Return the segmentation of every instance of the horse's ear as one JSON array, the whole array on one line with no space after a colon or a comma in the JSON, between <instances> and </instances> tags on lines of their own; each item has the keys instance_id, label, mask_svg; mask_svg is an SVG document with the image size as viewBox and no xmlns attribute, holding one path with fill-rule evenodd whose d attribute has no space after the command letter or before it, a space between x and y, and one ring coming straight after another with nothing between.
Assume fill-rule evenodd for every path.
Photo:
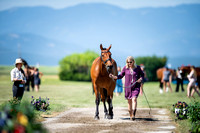
<instances>
[{"instance_id":1,"label":"horse's ear","mask_svg":"<svg viewBox=\"0 0 200 133\"><path fill-rule=\"evenodd\" d=\"M107 48L108 52L111 48L112 44L108 47L110 48Z\"/></svg>"},{"instance_id":2,"label":"horse's ear","mask_svg":"<svg viewBox=\"0 0 200 133\"><path fill-rule=\"evenodd\" d=\"M103 47L101 43L100 45L100 49L103 50Z\"/></svg>"}]
</instances>

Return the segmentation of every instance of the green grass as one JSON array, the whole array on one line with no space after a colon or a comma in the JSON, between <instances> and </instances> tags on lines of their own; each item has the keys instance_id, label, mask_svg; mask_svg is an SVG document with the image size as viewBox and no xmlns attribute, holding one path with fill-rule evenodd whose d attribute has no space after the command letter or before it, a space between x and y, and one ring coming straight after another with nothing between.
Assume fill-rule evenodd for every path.
<instances>
[{"instance_id":1,"label":"green grass","mask_svg":"<svg viewBox=\"0 0 200 133\"><path fill-rule=\"evenodd\" d=\"M56 75L44 75L42 78L42 85L40 86L40 90L37 94L37 92L25 92L24 95L24 99L26 99L30 100L31 95L37 98L37 97L41 96L42 97L46 97L50 98L51 105L52 109L52 111L62 111L67 108L76 107L92 107L96 106L94 101L95 97L92 93L92 86L90 82L82 82L64 81L60 81ZM192 99L188 99L186 96L186 92L172 93L167 93L159 94L158 82L149 82L144 84L144 90L150 105L153 108L167 108L173 106L171 105L175 103L178 101L185 101L186 103L190 103ZM4 75L0 76L0 104L8 100L8 99L12 98L12 83L10 80L10 76L8 75ZM114 96L113 101L113 105L114 107L119 106L127 107L127 102L124 97L124 92L122 95L118 97ZM138 97L138 106L139 108L143 107L148 108L148 105L144 96L144 95ZM195 94L196 100L200 100L197 96L197 94ZM175 85L172 85L173 88L175 88Z\"/></svg>"},{"instance_id":2,"label":"green grass","mask_svg":"<svg viewBox=\"0 0 200 133\"><path fill-rule=\"evenodd\" d=\"M25 91L24 96L22 101L26 100L31 101L31 95L38 99L41 95L42 99L46 97L50 98L50 105L51 109L50 113L55 112L60 112L73 107L95 107L95 97L92 93L92 87L91 82L82 82L64 81L60 81L58 77L55 73L57 73L58 67L50 68L46 67L42 68L39 70L44 73L41 84L39 92L32 92L34 91L29 92ZM193 100L186 97L186 91L177 93L173 92L174 93L167 93L159 94L159 82L148 82L144 84L144 90L148 100L151 108L166 108L170 109L175 102L180 101L184 102L189 103ZM14 67L5 67L1 66L0 69L0 105L12 98L12 83L10 80L10 70ZM117 97L114 95L113 102L114 110L116 106L117 107L128 107L127 102L124 97L124 93ZM148 105L144 96L138 96L138 108L148 108ZM181 131L188 131L189 122L186 120L178 121L179 126ZM200 102L200 97L195 94L196 100ZM175 86L176 85L172 84L173 91L175 90ZM103 104L101 102L100 107L103 107ZM185 90L186 89L187 85L184 85ZM49 74L54 73L54 76Z\"/></svg>"},{"instance_id":3,"label":"green grass","mask_svg":"<svg viewBox=\"0 0 200 133\"><path fill-rule=\"evenodd\" d=\"M59 66L40 66L39 68L39 72L40 70L43 74L48 75L57 75L59 72Z\"/></svg>"}]
</instances>

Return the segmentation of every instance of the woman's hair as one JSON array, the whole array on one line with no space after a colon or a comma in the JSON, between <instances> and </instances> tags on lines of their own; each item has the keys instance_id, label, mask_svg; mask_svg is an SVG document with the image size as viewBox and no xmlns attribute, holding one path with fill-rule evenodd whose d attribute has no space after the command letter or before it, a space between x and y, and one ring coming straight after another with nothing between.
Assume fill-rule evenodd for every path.
<instances>
[{"instance_id":1,"label":"woman's hair","mask_svg":"<svg viewBox=\"0 0 200 133\"><path fill-rule=\"evenodd\" d=\"M197 73L194 66L189 67L191 68L191 71L194 71L194 77L197 78Z\"/></svg>"},{"instance_id":2,"label":"woman's hair","mask_svg":"<svg viewBox=\"0 0 200 133\"><path fill-rule=\"evenodd\" d=\"M133 67L136 67L136 63L135 59L131 56L128 56L126 60L126 68L128 68L128 62L127 64L128 60L134 61Z\"/></svg>"}]
</instances>

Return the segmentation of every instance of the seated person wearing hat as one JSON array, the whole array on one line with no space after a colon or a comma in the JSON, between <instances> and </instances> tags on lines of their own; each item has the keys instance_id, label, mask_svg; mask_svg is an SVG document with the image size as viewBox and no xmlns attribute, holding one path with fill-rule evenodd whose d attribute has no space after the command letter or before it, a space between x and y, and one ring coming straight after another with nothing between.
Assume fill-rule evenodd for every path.
<instances>
[{"instance_id":1,"label":"seated person wearing hat","mask_svg":"<svg viewBox=\"0 0 200 133\"><path fill-rule=\"evenodd\" d=\"M12 68L10 75L11 73L11 81L14 82L12 90L13 92L13 98L15 97L19 100L21 100L23 96L24 92L24 88L25 86L26 80L24 72L22 68L23 63L21 59L19 57L17 60L16 58L15 65L16 66L13 70Z\"/></svg>"}]
</instances>

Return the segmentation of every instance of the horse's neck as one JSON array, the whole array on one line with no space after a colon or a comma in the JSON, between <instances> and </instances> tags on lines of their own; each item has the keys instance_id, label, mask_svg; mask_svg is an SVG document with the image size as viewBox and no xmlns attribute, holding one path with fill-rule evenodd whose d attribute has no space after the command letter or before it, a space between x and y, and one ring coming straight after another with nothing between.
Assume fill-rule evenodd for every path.
<instances>
[{"instance_id":1,"label":"horse's neck","mask_svg":"<svg viewBox=\"0 0 200 133\"><path fill-rule=\"evenodd\" d=\"M99 66L100 71L99 75L106 75L107 73L107 71L105 65L102 61L100 57Z\"/></svg>"}]
</instances>

